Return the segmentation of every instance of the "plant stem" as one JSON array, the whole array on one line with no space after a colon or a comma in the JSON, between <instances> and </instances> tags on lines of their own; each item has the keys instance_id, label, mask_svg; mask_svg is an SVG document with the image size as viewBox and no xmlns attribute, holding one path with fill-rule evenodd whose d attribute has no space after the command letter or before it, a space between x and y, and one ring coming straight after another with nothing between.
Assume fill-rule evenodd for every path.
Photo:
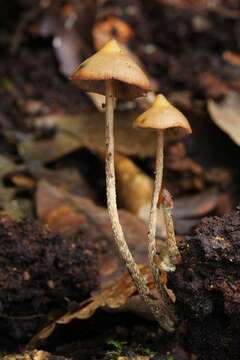
<instances>
[{"instance_id":1,"label":"plant stem","mask_svg":"<svg viewBox=\"0 0 240 360\"><path fill-rule=\"evenodd\" d=\"M117 207L116 196L115 171L114 164L114 104L113 81L107 79L106 84L106 180L107 202L109 216L111 221L114 238L120 254L139 293L145 302L150 308L154 316L162 328L170 332L174 330L174 316L167 305L165 305L164 300L156 298L151 292L145 280L141 275L138 267L134 260L126 242L122 228L119 219Z\"/></svg>"},{"instance_id":2,"label":"plant stem","mask_svg":"<svg viewBox=\"0 0 240 360\"><path fill-rule=\"evenodd\" d=\"M165 301L168 301L165 290L162 285L160 279L160 270L156 262L157 258L156 237L156 232L158 205L159 196L161 189L162 185L163 171L163 160L164 138L164 134L162 130L158 130L157 135L156 163L155 164L155 179L153 192L150 213L149 221L148 240L148 245L149 261L153 276L155 285L157 288L161 296L165 296Z\"/></svg>"}]
</instances>

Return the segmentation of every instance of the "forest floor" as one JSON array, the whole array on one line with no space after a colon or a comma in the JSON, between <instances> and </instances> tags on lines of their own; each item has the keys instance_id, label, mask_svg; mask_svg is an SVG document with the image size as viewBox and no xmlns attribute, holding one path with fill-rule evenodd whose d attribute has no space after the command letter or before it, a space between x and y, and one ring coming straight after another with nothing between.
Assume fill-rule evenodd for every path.
<instances>
[{"instance_id":1,"label":"forest floor","mask_svg":"<svg viewBox=\"0 0 240 360\"><path fill-rule=\"evenodd\" d=\"M0 353L6 356L10 353L22 353L31 339L28 349L39 349L67 359L135 359L188 360L239 359L239 345L236 336L239 332L240 296L239 264L240 260L240 225L238 205L240 200L239 146L240 142L239 104L240 100L240 9L238 1L216 0L213 5L211 1L157 0L76 1L13 0L0 3L1 22L0 27L0 138L0 268ZM102 159L104 144L103 113L99 112L99 98L85 94L67 79L78 64L114 37L132 53L148 74L155 92L162 93L185 114L192 126L193 134L185 138L175 131L166 135L166 151L164 169L164 186L173 194L175 227L184 261L173 275L169 276L168 285L176 295L176 306L179 323L176 333L169 335L160 330L138 297L116 254L106 210L104 165ZM138 135L130 128L133 120L147 106L144 100L134 102L119 102L117 109L116 133L118 157L116 161L120 217L131 248L151 284L146 253L147 218L138 214L139 198L142 206L146 198L145 186L133 190L123 180L122 173L137 166L137 171L151 183L153 178L155 144L152 134ZM16 359L51 359L51 355L29 354ZM226 125L226 119L231 119L233 127ZM129 164L124 169L119 165L125 162Z\"/></svg>"}]
</instances>

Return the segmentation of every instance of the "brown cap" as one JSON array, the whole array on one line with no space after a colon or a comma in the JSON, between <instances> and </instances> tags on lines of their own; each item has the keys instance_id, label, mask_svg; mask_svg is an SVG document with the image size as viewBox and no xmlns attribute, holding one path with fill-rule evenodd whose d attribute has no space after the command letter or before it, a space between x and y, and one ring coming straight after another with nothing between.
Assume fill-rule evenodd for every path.
<instances>
[{"instance_id":1,"label":"brown cap","mask_svg":"<svg viewBox=\"0 0 240 360\"><path fill-rule=\"evenodd\" d=\"M135 120L134 127L144 128L156 130L164 130L170 128L179 127L184 129L187 134L191 133L192 131L189 123L185 116L176 108L170 104L164 95L158 95L155 100L152 106Z\"/></svg>"},{"instance_id":2,"label":"brown cap","mask_svg":"<svg viewBox=\"0 0 240 360\"><path fill-rule=\"evenodd\" d=\"M149 90L150 90L150 83L147 77L141 69L124 51L115 40L111 40L100 50L95 54L83 62L74 72L69 79L78 81L78 84L84 91L97 93L105 95L105 80L114 80L114 86L115 96L122 99L132 99L141 96Z\"/></svg>"}]
</instances>

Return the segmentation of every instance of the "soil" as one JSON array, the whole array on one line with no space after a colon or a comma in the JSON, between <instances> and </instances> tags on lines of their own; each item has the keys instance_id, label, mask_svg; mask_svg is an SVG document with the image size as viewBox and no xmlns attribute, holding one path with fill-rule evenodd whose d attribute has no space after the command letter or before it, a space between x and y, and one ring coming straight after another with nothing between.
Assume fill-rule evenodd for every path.
<instances>
[{"instance_id":1,"label":"soil","mask_svg":"<svg viewBox=\"0 0 240 360\"><path fill-rule=\"evenodd\" d=\"M199 359L239 359L240 345L236 335L240 330L239 324L240 316L240 299L239 295L240 283L239 279L240 265L240 211L239 207L235 213L221 217L205 218L197 229L183 242L181 247L182 263L171 277L171 283L177 298L177 307L180 318L186 321L187 327L185 339L188 348L199 355Z\"/></svg>"},{"instance_id":2,"label":"soil","mask_svg":"<svg viewBox=\"0 0 240 360\"><path fill-rule=\"evenodd\" d=\"M36 332L40 328L48 323L52 312L63 313L71 306L71 302L82 300L89 296L90 292L97 287L97 251L97 247L86 239L81 239L81 234L71 239L63 238L50 232L34 220L25 220L16 222L7 217L0 217L0 264L1 268L0 281L0 307L1 311L0 346L3 351L17 349L28 341Z\"/></svg>"}]
</instances>

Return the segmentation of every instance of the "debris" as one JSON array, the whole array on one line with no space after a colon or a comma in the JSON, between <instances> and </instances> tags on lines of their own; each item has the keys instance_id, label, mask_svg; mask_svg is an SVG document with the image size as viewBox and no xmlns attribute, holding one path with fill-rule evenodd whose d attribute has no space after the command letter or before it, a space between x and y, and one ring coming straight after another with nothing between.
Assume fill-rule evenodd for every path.
<instances>
[{"instance_id":1,"label":"debris","mask_svg":"<svg viewBox=\"0 0 240 360\"><path fill-rule=\"evenodd\" d=\"M38 343L43 341L47 339L52 333L57 325L63 325L68 323L75 319L83 320L93 316L97 309L101 308L107 310L111 309L113 310L124 309L128 302L136 293L136 289L133 283L129 274L125 273L122 277L113 283L102 289L91 298L78 305L78 308L73 311L69 312L55 320L55 321L43 329L33 337L27 347L29 349L34 348ZM142 265L139 269L147 282L150 288L153 287L152 276L148 268ZM151 314L146 308L144 312L148 312L148 318L153 319ZM127 310L127 306L125 310Z\"/></svg>"},{"instance_id":2,"label":"debris","mask_svg":"<svg viewBox=\"0 0 240 360\"><path fill-rule=\"evenodd\" d=\"M34 336L28 345L28 349L34 348L39 342L44 340L50 336L58 324L67 324L73 320L76 319L82 320L91 317L95 313L98 308L102 308L117 309L123 306L127 303L128 299L136 293L136 289L129 275L126 272L122 277L107 287L104 288L94 296L87 301L85 301L81 304L79 304L78 308L71 312L66 313L65 315L60 317L53 323L47 326ZM149 270L145 267L141 266L139 269L150 287L153 285L151 275Z\"/></svg>"},{"instance_id":3,"label":"debris","mask_svg":"<svg viewBox=\"0 0 240 360\"><path fill-rule=\"evenodd\" d=\"M4 356L2 360L70 360L63 356L56 356L44 351L40 350L34 350L30 352L27 351L21 354L16 354L8 355Z\"/></svg>"}]
</instances>

